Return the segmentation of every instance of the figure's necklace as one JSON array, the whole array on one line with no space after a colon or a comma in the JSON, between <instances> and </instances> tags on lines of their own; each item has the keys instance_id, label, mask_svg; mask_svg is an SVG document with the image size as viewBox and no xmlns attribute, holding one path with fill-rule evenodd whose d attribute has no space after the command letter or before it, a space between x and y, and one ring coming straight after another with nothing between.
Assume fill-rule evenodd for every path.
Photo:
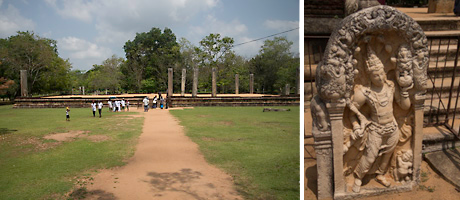
<instances>
[{"instance_id":1,"label":"figure's necklace","mask_svg":"<svg viewBox=\"0 0 460 200\"><path fill-rule=\"evenodd\" d=\"M382 107L386 107L387 106L389 102L388 93L386 90L385 85L384 88L383 88L381 93L375 92L373 92L379 105Z\"/></svg>"}]
</instances>

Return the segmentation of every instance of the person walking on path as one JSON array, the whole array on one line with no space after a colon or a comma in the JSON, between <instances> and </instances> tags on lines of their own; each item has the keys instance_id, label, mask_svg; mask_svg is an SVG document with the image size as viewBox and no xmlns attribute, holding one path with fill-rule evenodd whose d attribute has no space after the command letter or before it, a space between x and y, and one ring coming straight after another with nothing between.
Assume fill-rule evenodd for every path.
<instances>
[{"instance_id":1,"label":"person walking on path","mask_svg":"<svg viewBox=\"0 0 460 200\"><path fill-rule=\"evenodd\" d=\"M70 121L70 111L69 107L66 107L66 121Z\"/></svg>"},{"instance_id":2,"label":"person walking on path","mask_svg":"<svg viewBox=\"0 0 460 200\"><path fill-rule=\"evenodd\" d=\"M161 95L160 97L160 108L163 109L164 107L164 99Z\"/></svg>"},{"instance_id":3,"label":"person walking on path","mask_svg":"<svg viewBox=\"0 0 460 200\"><path fill-rule=\"evenodd\" d=\"M149 101L147 97L146 96L143 100L144 106L144 112L148 112L148 107Z\"/></svg>"},{"instance_id":4,"label":"person walking on path","mask_svg":"<svg viewBox=\"0 0 460 200\"><path fill-rule=\"evenodd\" d=\"M103 107L103 103L100 101L99 100L98 106L99 118L101 118L102 109Z\"/></svg>"},{"instance_id":5,"label":"person walking on path","mask_svg":"<svg viewBox=\"0 0 460 200\"><path fill-rule=\"evenodd\" d=\"M121 100L121 110L124 111L125 111L125 106L126 104L124 98Z\"/></svg>"},{"instance_id":6,"label":"person walking on path","mask_svg":"<svg viewBox=\"0 0 460 200\"><path fill-rule=\"evenodd\" d=\"M91 104L91 105L93 113L93 117L95 117L96 109L96 104L93 100Z\"/></svg>"},{"instance_id":7,"label":"person walking on path","mask_svg":"<svg viewBox=\"0 0 460 200\"><path fill-rule=\"evenodd\" d=\"M116 101L115 99L112 103L113 111L111 112L116 112L116 107L117 109L116 105Z\"/></svg>"},{"instance_id":8,"label":"person walking on path","mask_svg":"<svg viewBox=\"0 0 460 200\"><path fill-rule=\"evenodd\" d=\"M107 103L108 103L109 112L110 111L112 111L112 101L109 99Z\"/></svg>"},{"instance_id":9,"label":"person walking on path","mask_svg":"<svg viewBox=\"0 0 460 200\"><path fill-rule=\"evenodd\" d=\"M157 96L155 95L153 99L153 101L152 108L155 109L157 108Z\"/></svg>"}]
</instances>

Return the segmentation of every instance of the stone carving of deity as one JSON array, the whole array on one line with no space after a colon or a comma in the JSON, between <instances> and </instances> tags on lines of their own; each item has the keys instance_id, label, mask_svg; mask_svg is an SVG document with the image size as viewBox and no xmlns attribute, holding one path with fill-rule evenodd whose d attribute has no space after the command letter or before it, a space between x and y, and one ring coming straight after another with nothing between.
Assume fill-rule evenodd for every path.
<instances>
[{"instance_id":1,"label":"stone carving of deity","mask_svg":"<svg viewBox=\"0 0 460 200\"><path fill-rule=\"evenodd\" d=\"M398 125L393 113L393 100L397 103L401 109L408 110L411 106L408 91L413 87L413 83L406 83L410 79L404 76L396 76L397 83L391 80L387 79L383 64L372 49L370 44L367 44L366 74L370 80L370 85L364 85L356 87L349 106L351 111L349 116L353 129L351 136L352 140L359 141L358 145L363 152L362 156L359 160L353 173L355 178L352 190L359 193L363 177L368 174L372 167L375 166L376 181L389 188L390 183L385 176L389 164L400 136ZM363 114L360 110L365 104L369 109L368 113ZM401 72L397 71L398 75Z\"/></svg>"}]
</instances>

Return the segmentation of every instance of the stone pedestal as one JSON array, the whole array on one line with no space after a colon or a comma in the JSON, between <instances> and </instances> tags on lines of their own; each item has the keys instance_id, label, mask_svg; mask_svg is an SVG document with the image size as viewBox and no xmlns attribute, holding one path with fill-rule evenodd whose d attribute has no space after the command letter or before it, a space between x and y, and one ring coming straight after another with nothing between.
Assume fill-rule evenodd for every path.
<instances>
[{"instance_id":1,"label":"stone pedestal","mask_svg":"<svg viewBox=\"0 0 460 200\"><path fill-rule=\"evenodd\" d=\"M249 93L252 94L254 93L254 74L250 74L249 81Z\"/></svg>"},{"instance_id":2,"label":"stone pedestal","mask_svg":"<svg viewBox=\"0 0 460 200\"><path fill-rule=\"evenodd\" d=\"M168 98L171 98L173 94L173 68L168 68L168 91L167 95L168 93Z\"/></svg>"},{"instance_id":3,"label":"stone pedestal","mask_svg":"<svg viewBox=\"0 0 460 200\"><path fill-rule=\"evenodd\" d=\"M24 97L28 96L28 92L27 77L27 70L20 70L20 75L21 91L21 96Z\"/></svg>"},{"instance_id":4,"label":"stone pedestal","mask_svg":"<svg viewBox=\"0 0 460 200\"><path fill-rule=\"evenodd\" d=\"M428 13L453 13L454 6L455 2L455 0L429 0L428 5Z\"/></svg>"},{"instance_id":5,"label":"stone pedestal","mask_svg":"<svg viewBox=\"0 0 460 200\"><path fill-rule=\"evenodd\" d=\"M197 97L197 93L198 81L198 73L199 71L197 67L195 67L193 71L193 78L192 93L192 97Z\"/></svg>"},{"instance_id":6,"label":"stone pedestal","mask_svg":"<svg viewBox=\"0 0 460 200\"><path fill-rule=\"evenodd\" d=\"M212 95L210 96L215 97L217 96L217 91L216 80L217 76L216 78L217 69L216 68L212 68Z\"/></svg>"},{"instance_id":7,"label":"stone pedestal","mask_svg":"<svg viewBox=\"0 0 460 200\"><path fill-rule=\"evenodd\" d=\"M239 94L239 74L235 74L235 94Z\"/></svg>"},{"instance_id":8,"label":"stone pedestal","mask_svg":"<svg viewBox=\"0 0 460 200\"><path fill-rule=\"evenodd\" d=\"M182 69L181 86L181 96L185 96L185 91L186 75L186 69L184 69L186 68Z\"/></svg>"}]
</instances>

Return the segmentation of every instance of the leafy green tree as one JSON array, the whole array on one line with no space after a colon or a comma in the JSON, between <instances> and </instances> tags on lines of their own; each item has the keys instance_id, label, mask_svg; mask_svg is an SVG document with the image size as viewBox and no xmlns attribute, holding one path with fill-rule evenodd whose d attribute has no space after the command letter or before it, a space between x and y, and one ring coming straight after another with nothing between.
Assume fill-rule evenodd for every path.
<instances>
[{"instance_id":1,"label":"leafy green tree","mask_svg":"<svg viewBox=\"0 0 460 200\"><path fill-rule=\"evenodd\" d=\"M231 50L234 42L233 38L227 37L223 37L219 34L215 34L211 33L200 41L200 46L195 48L195 51L198 56L198 60L200 72L200 79L199 81L201 89L205 89L207 91L211 91L212 70L213 66L217 68L217 84L221 91L226 89L224 88L228 86L229 80L227 69L229 61L235 57L235 53Z\"/></svg>"},{"instance_id":2,"label":"leafy green tree","mask_svg":"<svg viewBox=\"0 0 460 200\"><path fill-rule=\"evenodd\" d=\"M286 84L290 84L291 86L295 86L296 80L298 77L297 70L300 65L300 58L289 51L293 43L285 38L287 37L276 37L272 40L265 40L258 55L251 59L250 64L251 68L251 72L255 74L255 87L259 92L268 93L280 93Z\"/></svg>"},{"instance_id":3,"label":"leafy green tree","mask_svg":"<svg viewBox=\"0 0 460 200\"><path fill-rule=\"evenodd\" d=\"M133 89L137 91L150 87L152 83L143 82L143 80L147 79L151 80L147 82L154 81L158 91L166 90L167 86L167 69L174 66L180 60L180 48L177 42L175 34L169 28L165 28L163 32L158 28L152 28L149 32L137 33L135 39L132 41L127 41L124 46L127 62L126 66L123 67L122 72L127 79L126 80L134 81L134 85L128 84L123 85L131 88L125 88L128 89Z\"/></svg>"},{"instance_id":4,"label":"leafy green tree","mask_svg":"<svg viewBox=\"0 0 460 200\"><path fill-rule=\"evenodd\" d=\"M29 94L38 93L48 93L54 91L64 91L68 89L69 84L66 83L67 79L66 75L70 68L71 67L69 63L58 56L56 41L51 39L41 37L31 32L28 31L24 32L17 32L17 35L11 36L9 38L0 40L0 75L8 78L14 80L15 83L19 83L19 78L20 70L26 70L28 77L28 84Z\"/></svg>"},{"instance_id":5,"label":"leafy green tree","mask_svg":"<svg viewBox=\"0 0 460 200\"><path fill-rule=\"evenodd\" d=\"M93 68L87 72L88 85L90 90L110 90L112 93L118 91L121 85L120 80L122 76L120 69L120 66L124 63L124 59L120 58L113 54L112 57L107 59L102 62L102 65L93 65Z\"/></svg>"}]
</instances>

